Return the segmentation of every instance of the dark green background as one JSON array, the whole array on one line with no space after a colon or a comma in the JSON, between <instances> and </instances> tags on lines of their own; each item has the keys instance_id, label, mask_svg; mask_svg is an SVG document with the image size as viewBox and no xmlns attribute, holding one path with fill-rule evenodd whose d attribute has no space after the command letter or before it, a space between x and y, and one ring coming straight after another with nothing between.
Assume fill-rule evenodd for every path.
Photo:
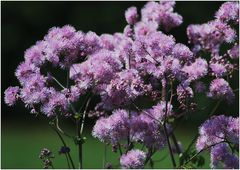
<instances>
[{"instance_id":1,"label":"dark green background","mask_svg":"<svg viewBox=\"0 0 240 170\"><path fill-rule=\"evenodd\" d=\"M1 64L2 81L1 86L2 97L1 104L2 112L1 117L2 122L1 126L2 130L1 137L1 158L2 168L41 168L41 161L37 158L41 148L47 147L55 153L55 166L59 168L66 168L66 164L63 156L56 154L61 145L55 133L50 129L45 121L41 119L29 114L29 112L23 105L19 104L11 108L6 106L3 102L3 94L5 89L10 85L14 86L18 84L17 80L14 75L14 71L19 63L23 60L24 51L37 41L42 39L49 29L54 26L62 26L66 24L70 24L78 30L86 32L90 30L95 32L99 35L103 33L108 33L121 32L126 24L124 17L124 11L130 6L135 5L140 9L146 2L1 2L2 25L1 30L2 43ZM177 2L175 10L183 16L184 22L180 27L174 29L169 33L174 35L177 41L187 45L186 27L190 24L207 22L213 18L215 12L223 2ZM197 128L207 116L211 109L210 108L217 102L206 99L203 95L195 96L199 102L201 107L206 107L206 110L192 115L180 125L176 136L183 141L184 146L186 147L196 132ZM103 144L89 136L93 121L87 120L86 125L88 126L86 130L87 142L84 148L84 162L85 168L101 168L102 164ZM217 114L238 115L238 93L236 93L237 100L230 106L226 104L222 103L216 112ZM119 156L115 153L111 153L110 148L108 148L109 152L107 157L108 161L117 164ZM171 167L170 159L168 156L164 161L156 164L158 168ZM238 88L238 74L230 81L234 89ZM73 131L73 126L68 122L61 122L62 126L69 131ZM72 147L72 154L76 162L77 151L72 141L67 141ZM154 157L159 159L168 153L165 150ZM207 162L205 167L209 167Z\"/></svg>"}]
</instances>

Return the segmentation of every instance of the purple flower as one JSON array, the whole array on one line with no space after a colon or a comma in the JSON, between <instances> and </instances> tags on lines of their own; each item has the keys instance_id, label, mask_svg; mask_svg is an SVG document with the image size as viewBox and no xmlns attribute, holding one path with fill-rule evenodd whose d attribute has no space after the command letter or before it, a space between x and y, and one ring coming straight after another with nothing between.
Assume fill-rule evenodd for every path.
<instances>
[{"instance_id":1,"label":"purple flower","mask_svg":"<svg viewBox=\"0 0 240 170\"><path fill-rule=\"evenodd\" d=\"M48 35L45 36L44 39L46 42L46 47L44 53L46 57L46 59L50 62L55 66L60 65L61 68L67 68L78 59L83 57L94 53L102 48L100 39L96 34L96 33L90 31L85 34L80 31L78 32L72 27L68 25L65 26L61 28L55 27L54 27L49 30Z\"/></svg>"},{"instance_id":2,"label":"purple flower","mask_svg":"<svg viewBox=\"0 0 240 170\"><path fill-rule=\"evenodd\" d=\"M48 33L44 38L44 39L46 42L46 48L44 52L46 56L46 59L54 65L60 64L58 63L60 62L64 62L64 60L63 61L59 61L62 59L59 57L64 56L63 58L73 58L75 59L76 52L75 48L76 49L75 45L72 41L74 38L76 31L72 26L67 25L61 28L57 27L55 27L51 28ZM64 65L66 63L63 63L63 64Z\"/></svg>"},{"instance_id":3,"label":"purple flower","mask_svg":"<svg viewBox=\"0 0 240 170\"><path fill-rule=\"evenodd\" d=\"M49 117L54 116L56 115L59 110L61 114L65 115L69 115L68 110L69 104L68 100L64 94L59 92L58 92L52 88L45 92L45 93L47 97L46 98L43 102L41 109L42 112Z\"/></svg>"},{"instance_id":4,"label":"purple flower","mask_svg":"<svg viewBox=\"0 0 240 170\"><path fill-rule=\"evenodd\" d=\"M238 21L238 3L232 2L224 3L216 14L216 19L207 23L199 25L190 25L187 29L189 42L193 44L192 52L186 45L177 42L173 36L165 34L157 29L168 32L173 28L180 25L184 19L174 11L175 2L171 1L149 2L141 9L141 18L138 18L137 7L130 7L124 12L127 24L122 33L105 34L99 35L90 31L86 33L80 31L76 31L74 27L67 25L60 27L52 27L44 38L25 51L24 60L17 68L15 74L22 87L9 87L5 92L5 103L11 107L19 99L34 113L40 112L51 119L58 115L73 116L75 111L74 106L82 95L88 93L98 98L95 109L89 112L88 117L94 116L98 118L93 128L92 135L101 141L112 145L113 151L124 145L127 150L120 158L121 168L143 168L147 155L141 150L128 150L137 143L154 152L162 149L166 146L167 142L162 123L167 123L167 134L171 133L172 129L169 123L164 121L174 116L173 105L167 101L159 101L160 88L167 87L171 82L172 87L176 87L175 92L180 105L178 110L194 110L196 105L193 101L194 97L192 86L194 87L194 92L205 92L205 85L199 79L211 74L216 77L210 84L208 96L215 99L225 99L230 102L234 99L234 94L228 82L221 78L226 75L231 75L235 68L234 64L229 62L238 57L238 45L235 41L237 37L235 30L229 25L230 21ZM226 168L238 167L238 158L230 152L227 143L238 145L239 131L239 118L227 117L222 115L213 117L202 124L199 129L199 137L196 144L197 151L211 147L211 163L214 168L221 164ZM67 71L70 79L65 87L61 84L63 80L59 81L53 76L59 67L62 71ZM153 106L139 110L134 103L145 97L155 103ZM221 44L232 43L232 48L220 55ZM210 52L211 56L208 69L208 62L200 56L200 52ZM135 106L138 111L130 110ZM53 70L47 70L53 65ZM228 141L222 145L218 143ZM124 143L128 140L128 146ZM217 145L212 147L212 143Z\"/></svg>"},{"instance_id":5,"label":"purple flower","mask_svg":"<svg viewBox=\"0 0 240 170\"><path fill-rule=\"evenodd\" d=\"M115 39L113 35L107 34L103 34L100 36L101 42L102 45L100 46L104 46L102 47L111 51L114 51L115 45Z\"/></svg>"},{"instance_id":6,"label":"purple flower","mask_svg":"<svg viewBox=\"0 0 240 170\"><path fill-rule=\"evenodd\" d=\"M236 32L228 25L222 22L218 21L213 21L200 25L192 25L188 26L187 30L187 34L190 42L194 44L195 45L199 45L204 49L211 52L213 54L218 54L219 52L220 45L225 42L230 43L234 41L236 37Z\"/></svg>"},{"instance_id":7,"label":"purple flower","mask_svg":"<svg viewBox=\"0 0 240 170\"><path fill-rule=\"evenodd\" d=\"M109 141L110 135L110 130L111 126L110 119L102 117L100 117L96 122L93 128L92 135L97 138L101 141L104 142Z\"/></svg>"},{"instance_id":8,"label":"purple flower","mask_svg":"<svg viewBox=\"0 0 240 170\"><path fill-rule=\"evenodd\" d=\"M115 110L111 116L107 117L102 117L99 119L97 121L93 128L92 135L100 140L100 141L105 142L110 142L113 146L117 145L120 140L127 139L127 138L129 134L129 115L127 111L118 109L120 110Z\"/></svg>"},{"instance_id":9,"label":"purple flower","mask_svg":"<svg viewBox=\"0 0 240 170\"><path fill-rule=\"evenodd\" d=\"M173 115L173 111L172 110L173 106L169 103L167 105L167 113L166 110L166 103L165 101L161 101L161 102L154 106L152 108L149 112L151 113L154 118L160 121L162 121L166 118L172 115Z\"/></svg>"},{"instance_id":10,"label":"purple flower","mask_svg":"<svg viewBox=\"0 0 240 170\"><path fill-rule=\"evenodd\" d=\"M142 151L135 149L136 150L131 150L121 156L120 161L121 167L124 169L143 169L144 167L144 162L146 157L146 153L145 153Z\"/></svg>"},{"instance_id":11,"label":"purple flower","mask_svg":"<svg viewBox=\"0 0 240 170\"><path fill-rule=\"evenodd\" d=\"M219 116L213 117L202 124L199 129L199 133L200 135L197 141L196 146L197 150L199 151L205 148L210 146L224 141L225 140L226 140L232 143L237 144L240 142L238 141L239 135L239 118L228 117L223 115L221 115Z\"/></svg>"},{"instance_id":12,"label":"purple flower","mask_svg":"<svg viewBox=\"0 0 240 170\"><path fill-rule=\"evenodd\" d=\"M70 102L75 102L79 99L80 95L84 94L85 91L80 89L79 87L75 85L76 86L72 86L68 89L66 88L61 91L66 97Z\"/></svg>"},{"instance_id":13,"label":"purple flower","mask_svg":"<svg viewBox=\"0 0 240 170\"><path fill-rule=\"evenodd\" d=\"M226 74L227 70L226 70L225 66L219 63L211 63L209 66L216 77L221 77Z\"/></svg>"},{"instance_id":14,"label":"purple flower","mask_svg":"<svg viewBox=\"0 0 240 170\"><path fill-rule=\"evenodd\" d=\"M172 36L168 36L160 32L154 32L156 33L151 33L147 38L146 42L147 46L147 50L151 56L152 57L157 59L157 57L161 57L165 56L170 55L175 44L175 40Z\"/></svg>"},{"instance_id":15,"label":"purple flower","mask_svg":"<svg viewBox=\"0 0 240 170\"><path fill-rule=\"evenodd\" d=\"M46 45L47 45L45 41L38 41L35 45L26 50L24 56L26 62L29 63L35 64L36 66L40 66L44 63L46 59L45 55L44 51L45 52Z\"/></svg>"},{"instance_id":16,"label":"purple flower","mask_svg":"<svg viewBox=\"0 0 240 170\"><path fill-rule=\"evenodd\" d=\"M233 154L229 154L225 159L223 162L224 162L224 169L239 169L239 159L237 155Z\"/></svg>"},{"instance_id":17,"label":"purple flower","mask_svg":"<svg viewBox=\"0 0 240 170\"><path fill-rule=\"evenodd\" d=\"M183 73L184 72L188 75L187 79L189 82L195 80L196 80L203 77L207 74L208 70L208 65L206 60L201 58L197 58L193 63L189 65L185 65L182 69Z\"/></svg>"},{"instance_id":18,"label":"purple flower","mask_svg":"<svg viewBox=\"0 0 240 170\"><path fill-rule=\"evenodd\" d=\"M151 110L144 110L140 115L132 114L130 126L130 136L133 141L142 142L149 148L153 147L157 149L159 149L163 148L166 144L166 139L162 127L159 127L159 121L163 121L162 120L156 121L156 118L155 120L154 116L158 116L151 113Z\"/></svg>"},{"instance_id":19,"label":"purple flower","mask_svg":"<svg viewBox=\"0 0 240 170\"><path fill-rule=\"evenodd\" d=\"M216 13L216 18L224 22L228 22L228 21L232 20L237 23L239 22L239 3L237 2L225 2L219 9Z\"/></svg>"},{"instance_id":20,"label":"purple flower","mask_svg":"<svg viewBox=\"0 0 240 170\"><path fill-rule=\"evenodd\" d=\"M123 71L116 74L115 78L111 80L109 84L106 87L105 92L101 93L102 101L103 108L107 109L111 109L117 106L122 106L126 104L128 104L133 100L135 100L138 96L142 96L148 92L151 91L151 86L145 84L139 75L137 70L133 69L128 69L130 70L123 70Z\"/></svg>"},{"instance_id":21,"label":"purple flower","mask_svg":"<svg viewBox=\"0 0 240 170\"><path fill-rule=\"evenodd\" d=\"M180 71L181 66L179 60L176 58L172 57L172 50L175 44L175 40L172 36L168 36L164 34L161 32L153 32L155 33L150 33L147 37L143 38L139 38L138 40L134 42L133 46L133 50L135 55L136 67L142 74L149 74L154 76L157 78L163 78L164 73L169 74L173 74L175 77Z\"/></svg>"},{"instance_id":22,"label":"purple flower","mask_svg":"<svg viewBox=\"0 0 240 170\"><path fill-rule=\"evenodd\" d=\"M174 46L173 51L173 56L176 58L180 59L182 61L188 61L192 59L193 58L193 54L188 47L182 44L178 43Z\"/></svg>"},{"instance_id":23,"label":"purple flower","mask_svg":"<svg viewBox=\"0 0 240 170\"><path fill-rule=\"evenodd\" d=\"M128 24L133 25L137 22L138 15L137 12L137 8L135 7L131 7L127 9L125 13L125 17Z\"/></svg>"},{"instance_id":24,"label":"purple flower","mask_svg":"<svg viewBox=\"0 0 240 170\"><path fill-rule=\"evenodd\" d=\"M162 2L162 0L160 3L156 2L149 2L143 7L141 11L142 17L142 21L147 22L153 21L158 23L165 31L168 31L173 28L180 25L182 22L182 16L181 16L178 14L173 12L174 8L175 2L170 1L166 1Z\"/></svg>"},{"instance_id":25,"label":"purple flower","mask_svg":"<svg viewBox=\"0 0 240 170\"><path fill-rule=\"evenodd\" d=\"M227 74L231 74L232 70L233 72L234 66L234 65L230 63L227 59L221 56L215 56L213 57L212 57L209 63L209 66L212 72L212 76L213 75L217 77L221 77L226 75Z\"/></svg>"},{"instance_id":26,"label":"purple flower","mask_svg":"<svg viewBox=\"0 0 240 170\"><path fill-rule=\"evenodd\" d=\"M86 33L84 37L84 41L82 45L81 43L80 49L82 50L81 52L82 54L80 55L86 55L84 56L93 54L98 51L101 50L101 41L99 37L96 33L90 31Z\"/></svg>"},{"instance_id":27,"label":"purple flower","mask_svg":"<svg viewBox=\"0 0 240 170\"><path fill-rule=\"evenodd\" d=\"M37 68L34 64L30 63L24 62L20 64L17 68L15 74L21 84L23 85L27 83L28 83L29 79L32 79L30 78L35 76L35 75L40 73L40 70L38 66Z\"/></svg>"},{"instance_id":28,"label":"purple flower","mask_svg":"<svg viewBox=\"0 0 240 170\"><path fill-rule=\"evenodd\" d=\"M4 95L4 100L7 105L10 106L14 105L18 99L19 95L19 92L20 90L18 86L15 87L11 87L11 86L7 88L4 93L5 97Z\"/></svg>"},{"instance_id":29,"label":"purple flower","mask_svg":"<svg viewBox=\"0 0 240 170\"><path fill-rule=\"evenodd\" d=\"M169 12L165 14L164 13L162 19L160 24L161 24L164 30L168 32L169 31L173 28L178 26L182 24L183 20L182 16L176 13L173 13Z\"/></svg>"},{"instance_id":30,"label":"purple flower","mask_svg":"<svg viewBox=\"0 0 240 170\"><path fill-rule=\"evenodd\" d=\"M216 99L225 99L229 102L233 102L231 101L233 100L235 95L234 94L228 82L221 78L216 78L218 79L214 79L211 83L209 89L208 97L210 97Z\"/></svg>"},{"instance_id":31,"label":"purple flower","mask_svg":"<svg viewBox=\"0 0 240 170\"><path fill-rule=\"evenodd\" d=\"M46 96L44 95L43 90L45 90L46 84L46 78L39 74L34 74L36 75L32 75L31 79L28 80L23 87L20 93L20 97L23 102L27 105L30 106L28 105L36 104L40 102L45 99Z\"/></svg>"},{"instance_id":32,"label":"purple flower","mask_svg":"<svg viewBox=\"0 0 240 170\"><path fill-rule=\"evenodd\" d=\"M155 22L153 21L145 23L147 22L144 22L141 21L137 23L134 26L134 31L136 38L144 37L151 33L156 32L158 27L158 24Z\"/></svg>"},{"instance_id":33,"label":"purple flower","mask_svg":"<svg viewBox=\"0 0 240 170\"><path fill-rule=\"evenodd\" d=\"M113 77L118 70L119 72L122 67L122 64L117 54L111 51L105 50L100 50L100 51L92 55L85 61L79 64L73 64L70 69L70 78L74 80L77 84L80 89L86 89L92 87L93 85L97 85L103 83L109 83L109 82Z\"/></svg>"},{"instance_id":34,"label":"purple flower","mask_svg":"<svg viewBox=\"0 0 240 170\"><path fill-rule=\"evenodd\" d=\"M115 51L119 57L119 58L125 67L127 69L136 67L135 66L132 49L132 44L133 42L131 38L123 35L120 37L119 37L118 41L116 43L118 44L116 48L115 47Z\"/></svg>"},{"instance_id":35,"label":"purple flower","mask_svg":"<svg viewBox=\"0 0 240 170\"><path fill-rule=\"evenodd\" d=\"M127 25L124 29L124 31L123 32L126 37L132 37L133 35L133 30L130 25Z\"/></svg>"},{"instance_id":36,"label":"purple flower","mask_svg":"<svg viewBox=\"0 0 240 170\"><path fill-rule=\"evenodd\" d=\"M211 148L211 165L210 163L211 168L216 169L222 168L227 169L238 169L239 167L239 160L237 156L231 153L227 144L225 143L220 143L222 144L217 144L217 145ZM221 166L222 165L224 166Z\"/></svg>"},{"instance_id":37,"label":"purple flower","mask_svg":"<svg viewBox=\"0 0 240 170\"><path fill-rule=\"evenodd\" d=\"M158 24L160 21L160 15L159 6L160 6L158 2L157 2L151 1L153 2L149 2L144 5L144 6L141 10L142 21L146 22L153 21L157 22Z\"/></svg>"},{"instance_id":38,"label":"purple flower","mask_svg":"<svg viewBox=\"0 0 240 170\"><path fill-rule=\"evenodd\" d=\"M193 98L194 94L192 89L191 87L180 84L180 85L177 86L177 94L178 98L177 98L179 102L179 103L184 104L185 104L186 100L190 99L188 98Z\"/></svg>"},{"instance_id":39,"label":"purple flower","mask_svg":"<svg viewBox=\"0 0 240 170\"><path fill-rule=\"evenodd\" d=\"M239 57L239 44L236 44L229 50L228 51L229 56L233 59L238 59Z\"/></svg>"}]
</instances>

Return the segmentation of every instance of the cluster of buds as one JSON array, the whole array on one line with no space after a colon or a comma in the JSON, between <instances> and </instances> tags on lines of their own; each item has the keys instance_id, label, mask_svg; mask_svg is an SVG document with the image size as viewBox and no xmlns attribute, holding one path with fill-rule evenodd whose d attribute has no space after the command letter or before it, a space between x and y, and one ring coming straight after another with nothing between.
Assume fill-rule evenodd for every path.
<instances>
[{"instance_id":1,"label":"cluster of buds","mask_svg":"<svg viewBox=\"0 0 240 170\"><path fill-rule=\"evenodd\" d=\"M50 159L54 158L54 156L50 150L46 148L43 148L40 153L39 157L42 161L43 163L43 167L44 169L48 169L48 168L53 166L52 164L52 160Z\"/></svg>"}]
</instances>

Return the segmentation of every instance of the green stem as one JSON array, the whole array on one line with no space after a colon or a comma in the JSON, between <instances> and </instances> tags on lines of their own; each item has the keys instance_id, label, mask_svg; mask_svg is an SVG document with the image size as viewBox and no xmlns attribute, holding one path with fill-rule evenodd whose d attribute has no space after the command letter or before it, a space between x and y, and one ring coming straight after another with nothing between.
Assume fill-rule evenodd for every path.
<instances>
[{"instance_id":1,"label":"green stem","mask_svg":"<svg viewBox=\"0 0 240 170\"><path fill-rule=\"evenodd\" d=\"M52 78L58 85L64 89L66 88L56 79L56 78L52 76Z\"/></svg>"},{"instance_id":2,"label":"green stem","mask_svg":"<svg viewBox=\"0 0 240 170\"><path fill-rule=\"evenodd\" d=\"M80 134L82 135L85 121L86 113L91 100L91 98L89 98L86 104L85 109L83 113L81 124Z\"/></svg>"},{"instance_id":3,"label":"green stem","mask_svg":"<svg viewBox=\"0 0 240 170\"><path fill-rule=\"evenodd\" d=\"M60 128L59 123L58 117L56 117L56 127L59 132L68 137L72 139L74 137L70 135Z\"/></svg>"},{"instance_id":4,"label":"green stem","mask_svg":"<svg viewBox=\"0 0 240 170\"><path fill-rule=\"evenodd\" d=\"M209 115L210 118L215 112L219 106L222 100L219 100L216 104L215 106Z\"/></svg>"},{"instance_id":5,"label":"green stem","mask_svg":"<svg viewBox=\"0 0 240 170\"><path fill-rule=\"evenodd\" d=\"M103 169L105 169L106 161L107 157L106 159L107 155L107 147L105 143L104 146L104 150L103 163Z\"/></svg>"},{"instance_id":6,"label":"green stem","mask_svg":"<svg viewBox=\"0 0 240 170\"><path fill-rule=\"evenodd\" d=\"M67 154L65 154L68 166L69 169L71 169L71 168Z\"/></svg>"},{"instance_id":7,"label":"green stem","mask_svg":"<svg viewBox=\"0 0 240 170\"><path fill-rule=\"evenodd\" d=\"M198 137L198 134L196 134L189 145L188 146L188 147L185 152L188 153L192 146L194 144Z\"/></svg>"},{"instance_id":8,"label":"green stem","mask_svg":"<svg viewBox=\"0 0 240 170\"><path fill-rule=\"evenodd\" d=\"M84 99L83 103L79 109L78 113L79 112L80 113L84 106L87 101L88 101L91 94L90 92L88 95L87 93L87 97Z\"/></svg>"},{"instance_id":9,"label":"green stem","mask_svg":"<svg viewBox=\"0 0 240 170\"><path fill-rule=\"evenodd\" d=\"M164 129L164 133L167 139L168 148L169 150L172 162L174 169L176 167L176 163L174 158L173 153L170 142L168 135L167 128L166 129L166 125L165 121L163 125Z\"/></svg>"},{"instance_id":10,"label":"green stem","mask_svg":"<svg viewBox=\"0 0 240 170\"><path fill-rule=\"evenodd\" d=\"M148 155L144 163L145 163L145 166L151 158L154 153L153 151L152 153L152 148L149 148L147 155Z\"/></svg>"},{"instance_id":11,"label":"green stem","mask_svg":"<svg viewBox=\"0 0 240 170\"><path fill-rule=\"evenodd\" d=\"M171 158L174 169L176 166L176 164L173 153L170 142L169 137L169 136L166 125L166 121L168 109L167 94L167 80L165 75L165 79L166 83L165 81L166 84L162 86L162 100L165 101L166 105L165 106L165 117L164 115L165 119L164 117L163 127L164 133L167 140L167 143Z\"/></svg>"},{"instance_id":12,"label":"green stem","mask_svg":"<svg viewBox=\"0 0 240 170\"><path fill-rule=\"evenodd\" d=\"M172 131L171 135L172 134L171 136L174 144L176 148L177 153L180 154L181 154L181 150L177 142L177 140L175 135Z\"/></svg>"},{"instance_id":13,"label":"green stem","mask_svg":"<svg viewBox=\"0 0 240 170\"><path fill-rule=\"evenodd\" d=\"M222 141L217 143L207 146L209 147L206 147L195 154L188 160L185 162L185 166L187 164L197 156L204 151L212 147L221 143L223 143L227 141Z\"/></svg>"},{"instance_id":14,"label":"green stem","mask_svg":"<svg viewBox=\"0 0 240 170\"><path fill-rule=\"evenodd\" d=\"M51 126L54 131L55 131L62 142L65 148L66 147L67 147L66 143L61 135L58 131L57 129L56 129L52 126ZM73 161L69 152L67 154L69 158L73 169L75 169L75 167Z\"/></svg>"},{"instance_id":15,"label":"green stem","mask_svg":"<svg viewBox=\"0 0 240 170\"><path fill-rule=\"evenodd\" d=\"M122 152L120 143L118 143L118 146L120 154L121 155L124 153Z\"/></svg>"},{"instance_id":16,"label":"green stem","mask_svg":"<svg viewBox=\"0 0 240 170\"><path fill-rule=\"evenodd\" d=\"M76 121L76 130L77 138L78 150L78 154L79 168L82 169L83 168L82 155L82 140L80 132L80 123L79 119L77 120Z\"/></svg>"}]
</instances>

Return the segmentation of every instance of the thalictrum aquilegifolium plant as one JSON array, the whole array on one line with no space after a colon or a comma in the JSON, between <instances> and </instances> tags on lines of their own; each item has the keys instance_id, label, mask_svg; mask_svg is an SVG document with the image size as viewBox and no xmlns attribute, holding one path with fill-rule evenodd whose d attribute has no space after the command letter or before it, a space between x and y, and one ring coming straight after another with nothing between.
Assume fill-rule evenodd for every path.
<instances>
[{"instance_id":1,"label":"thalictrum aquilegifolium plant","mask_svg":"<svg viewBox=\"0 0 240 170\"><path fill-rule=\"evenodd\" d=\"M112 151L119 153L119 164L117 168L136 169L149 165L154 169L153 156L156 152L161 152L163 148L167 148L173 168L188 168L201 167L205 162L201 154L205 150L209 151L211 161L210 168L239 168L238 148L239 144L239 118L222 115L215 116L215 111L221 102L231 105L235 98L236 89L232 89L229 80L238 69L239 47L237 29L239 22L239 2L224 2L211 21L201 24L193 24L188 26L186 31L189 41L189 47L177 41L168 31L182 24L183 20L182 16L174 11L175 1L163 1L159 2L147 2L140 12L134 7L128 8L125 13L127 24L122 33L106 34L99 35L90 31L86 33L77 30L69 25L51 28L43 39L25 51L24 60L16 69L15 74L21 86L9 87L5 92L5 103L12 107L17 101L21 101L32 114L45 117L51 127L57 134L63 145L59 150L59 154L65 154L69 168L84 168L83 160L84 156L82 152L84 145L87 141L83 135L84 125L86 116L97 119L92 131L92 135L107 145L112 146ZM187 148L183 148L181 142L177 140L175 133L174 122L188 114L193 114L199 109L198 104L194 97L196 93L202 93L208 98L218 101L206 120L199 128L199 133ZM58 122L60 117L73 120L76 127L75 137L68 134L60 127ZM43 162L45 168L53 168L54 155L45 147L41 152L39 157ZM78 147L78 164L72 160L71 149L62 136L71 137ZM56 70L66 71L66 82L60 82L56 75ZM138 103L144 98L154 104L146 108ZM93 109L89 107L91 100L96 97L100 98ZM105 162L103 168L113 168L110 163ZM228 44L228 49L224 51L220 49L224 44ZM81 107L77 109L76 104L81 101ZM206 84L205 78L210 78L210 82ZM210 54L210 60L203 57ZM175 160L177 154L179 162Z\"/></svg>"}]
</instances>

